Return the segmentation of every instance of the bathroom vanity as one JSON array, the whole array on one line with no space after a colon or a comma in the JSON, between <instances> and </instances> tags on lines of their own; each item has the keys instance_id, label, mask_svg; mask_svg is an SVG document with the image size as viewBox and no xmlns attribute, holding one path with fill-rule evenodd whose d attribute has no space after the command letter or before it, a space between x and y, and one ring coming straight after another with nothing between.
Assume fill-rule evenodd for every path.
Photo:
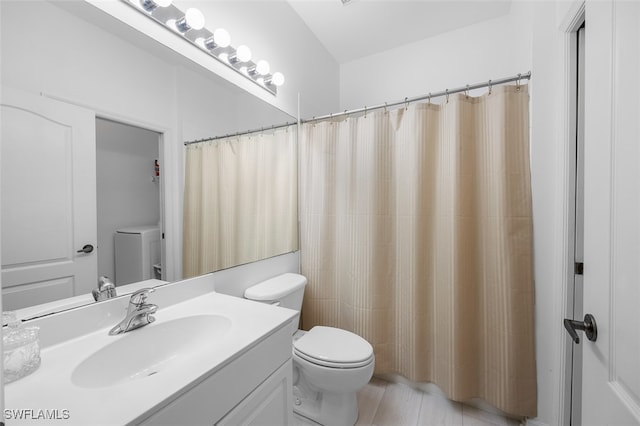
<instances>
[{"instance_id":1,"label":"bathroom vanity","mask_svg":"<svg viewBox=\"0 0 640 426\"><path fill-rule=\"evenodd\" d=\"M42 424L45 419L62 419L65 425L112 424L176 425L203 424L291 424L292 418L291 326L298 320L298 312L271 306L213 292L213 283L206 283L206 276L159 287L148 299L158 306L155 323L112 337L108 333L124 314L130 298L123 297L56 314L28 322L41 327L42 365L33 374L5 386L7 424Z\"/></svg>"},{"instance_id":2,"label":"bathroom vanity","mask_svg":"<svg viewBox=\"0 0 640 426\"><path fill-rule=\"evenodd\" d=\"M292 370L290 349L288 354L282 353L281 348L292 341L290 335L281 328L277 333L267 338L218 371L205 378L190 389L156 411L140 422L145 425L187 425L218 424L223 425L256 424L287 425L291 423L292 408L291 403Z\"/></svg>"}]
</instances>

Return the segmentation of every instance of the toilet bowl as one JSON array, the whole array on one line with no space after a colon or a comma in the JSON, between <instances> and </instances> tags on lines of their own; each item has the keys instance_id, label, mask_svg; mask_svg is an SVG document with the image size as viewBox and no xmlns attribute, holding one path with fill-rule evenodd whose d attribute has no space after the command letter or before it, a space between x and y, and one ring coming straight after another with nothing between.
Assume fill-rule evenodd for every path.
<instances>
[{"instance_id":1,"label":"toilet bowl","mask_svg":"<svg viewBox=\"0 0 640 426\"><path fill-rule=\"evenodd\" d=\"M372 346L366 340L354 333L334 327L316 326L307 332L294 328L293 333L293 407L295 413L323 425L354 425L358 418L357 391L369 382L373 374L375 359ZM250 288L245 291L245 298L281 306L300 311L306 279L303 275L288 273L273 278Z\"/></svg>"},{"instance_id":2,"label":"toilet bowl","mask_svg":"<svg viewBox=\"0 0 640 426\"><path fill-rule=\"evenodd\" d=\"M374 357L371 345L359 336L344 330L332 327L316 326L293 343L293 364L298 376L294 378L294 412L324 425L349 425L357 422L358 412L356 392L371 380L374 368Z\"/></svg>"}]
</instances>

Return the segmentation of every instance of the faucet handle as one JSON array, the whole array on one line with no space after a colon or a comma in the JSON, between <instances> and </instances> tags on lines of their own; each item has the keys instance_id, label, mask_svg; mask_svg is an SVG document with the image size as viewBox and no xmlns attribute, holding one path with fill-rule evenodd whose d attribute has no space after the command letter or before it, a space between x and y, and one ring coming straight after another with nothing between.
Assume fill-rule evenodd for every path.
<instances>
[{"instance_id":1,"label":"faucet handle","mask_svg":"<svg viewBox=\"0 0 640 426\"><path fill-rule=\"evenodd\" d=\"M113 282L111 281L109 277L105 276L100 276L98 280L98 290L102 290L105 286L110 286L108 285L114 286Z\"/></svg>"},{"instance_id":2,"label":"faucet handle","mask_svg":"<svg viewBox=\"0 0 640 426\"><path fill-rule=\"evenodd\" d=\"M136 305L141 305L145 303L147 298L149 294L155 291L155 289L151 288L144 288L139 290L138 290L131 295L130 299L130 303Z\"/></svg>"}]
</instances>

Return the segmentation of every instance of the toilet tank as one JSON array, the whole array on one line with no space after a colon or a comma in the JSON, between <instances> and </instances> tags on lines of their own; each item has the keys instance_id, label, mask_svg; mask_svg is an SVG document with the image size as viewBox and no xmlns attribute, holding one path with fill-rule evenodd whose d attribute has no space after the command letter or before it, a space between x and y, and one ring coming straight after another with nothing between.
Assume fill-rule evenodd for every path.
<instances>
[{"instance_id":1,"label":"toilet tank","mask_svg":"<svg viewBox=\"0 0 640 426\"><path fill-rule=\"evenodd\" d=\"M279 306L299 311L301 310L304 292L307 281L306 277L302 275L294 273L286 273L259 283L245 290L244 297L248 299L265 303L278 304Z\"/></svg>"}]
</instances>

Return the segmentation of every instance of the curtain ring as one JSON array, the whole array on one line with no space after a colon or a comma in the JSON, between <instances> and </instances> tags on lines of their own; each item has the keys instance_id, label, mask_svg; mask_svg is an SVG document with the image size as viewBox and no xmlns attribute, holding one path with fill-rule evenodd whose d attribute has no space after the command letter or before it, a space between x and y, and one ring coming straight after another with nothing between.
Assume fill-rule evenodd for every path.
<instances>
[{"instance_id":1,"label":"curtain ring","mask_svg":"<svg viewBox=\"0 0 640 426\"><path fill-rule=\"evenodd\" d=\"M446 101L446 103L449 103L449 93L447 88L445 91Z\"/></svg>"},{"instance_id":2,"label":"curtain ring","mask_svg":"<svg viewBox=\"0 0 640 426\"><path fill-rule=\"evenodd\" d=\"M468 100L469 96L469 86L467 83L465 91L465 96Z\"/></svg>"},{"instance_id":3,"label":"curtain ring","mask_svg":"<svg viewBox=\"0 0 640 426\"><path fill-rule=\"evenodd\" d=\"M385 114L388 113L387 108L387 102L385 102L384 110Z\"/></svg>"},{"instance_id":4,"label":"curtain ring","mask_svg":"<svg viewBox=\"0 0 640 426\"><path fill-rule=\"evenodd\" d=\"M431 92L429 92L428 97L428 104L431 104L431 100L432 96Z\"/></svg>"},{"instance_id":5,"label":"curtain ring","mask_svg":"<svg viewBox=\"0 0 640 426\"><path fill-rule=\"evenodd\" d=\"M367 116L367 108L368 107L364 106L364 118L368 117Z\"/></svg>"},{"instance_id":6,"label":"curtain ring","mask_svg":"<svg viewBox=\"0 0 640 426\"><path fill-rule=\"evenodd\" d=\"M405 97L404 102L405 100L405 112L408 108L408 97Z\"/></svg>"},{"instance_id":7,"label":"curtain ring","mask_svg":"<svg viewBox=\"0 0 640 426\"><path fill-rule=\"evenodd\" d=\"M521 74L519 73L517 76L516 86L516 90L519 91L520 91Z\"/></svg>"},{"instance_id":8,"label":"curtain ring","mask_svg":"<svg viewBox=\"0 0 640 426\"><path fill-rule=\"evenodd\" d=\"M488 87L489 89L488 94L491 95L492 93L492 80L489 80L488 83Z\"/></svg>"}]
</instances>

